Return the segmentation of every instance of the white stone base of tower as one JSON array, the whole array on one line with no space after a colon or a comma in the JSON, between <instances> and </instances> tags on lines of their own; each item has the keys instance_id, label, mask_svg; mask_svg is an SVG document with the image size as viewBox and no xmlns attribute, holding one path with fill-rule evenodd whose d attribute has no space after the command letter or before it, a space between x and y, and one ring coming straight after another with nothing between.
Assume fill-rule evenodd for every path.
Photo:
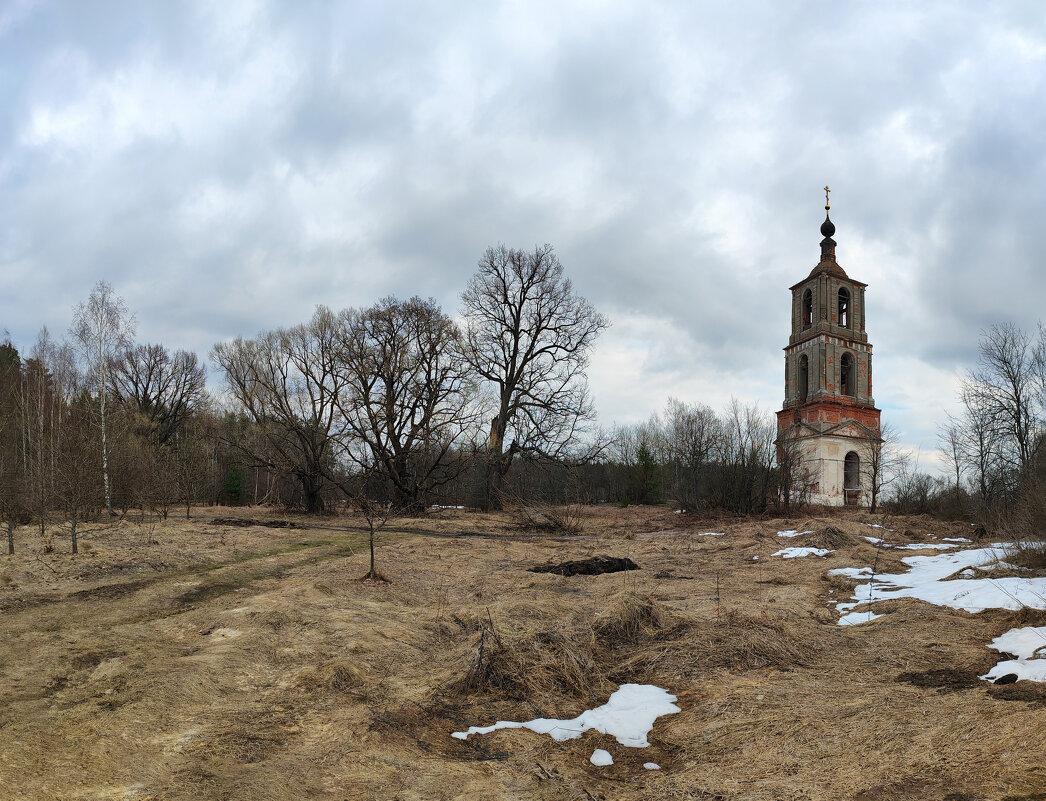
<instances>
[{"instance_id":1,"label":"white stone base of tower","mask_svg":"<svg viewBox=\"0 0 1046 801\"><path fill-rule=\"evenodd\" d=\"M877 452L881 442L859 424L849 424L829 435L802 430L789 432L789 436L779 439L779 444L790 440L793 453L793 501L800 502L804 500L813 504L831 506L868 506L871 500ZM847 485L846 460L847 454L857 454L856 480Z\"/></svg>"}]
</instances>

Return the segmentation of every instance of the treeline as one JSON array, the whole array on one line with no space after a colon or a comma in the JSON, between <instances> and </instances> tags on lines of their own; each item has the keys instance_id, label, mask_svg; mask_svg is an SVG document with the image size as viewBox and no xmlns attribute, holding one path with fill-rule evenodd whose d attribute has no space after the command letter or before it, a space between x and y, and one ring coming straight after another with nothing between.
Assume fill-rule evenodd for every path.
<instances>
[{"instance_id":1,"label":"treeline","mask_svg":"<svg viewBox=\"0 0 1046 801\"><path fill-rule=\"evenodd\" d=\"M66 526L75 550L78 523L100 513L119 514L135 508L166 516L173 506L203 503L276 503L313 512L329 511L345 501L414 513L434 503L494 507L503 502L516 463L580 464L597 456L607 443L591 428L594 417L585 375L592 344L609 322L575 292L551 246L525 251L500 246L488 248L461 297L461 326L432 300L387 298L370 307L337 311L319 307L309 322L215 345L211 354L225 391L216 398L206 392L206 369L195 354L134 342L135 319L110 286L102 281L76 310L67 340L57 342L44 330L27 356L7 342L0 346L0 510L12 550L14 527L32 521L46 539L52 523Z\"/></svg>"}]
</instances>

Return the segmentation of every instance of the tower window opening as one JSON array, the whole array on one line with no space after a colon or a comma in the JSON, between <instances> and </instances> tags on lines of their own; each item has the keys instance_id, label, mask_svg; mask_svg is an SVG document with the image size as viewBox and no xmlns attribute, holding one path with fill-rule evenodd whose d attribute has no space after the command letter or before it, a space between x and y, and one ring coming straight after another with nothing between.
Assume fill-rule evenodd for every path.
<instances>
[{"instance_id":1,"label":"tower window opening","mask_svg":"<svg viewBox=\"0 0 1046 801\"><path fill-rule=\"evenodd\" d=\"M854 395L853 380L853 359L849 353L844 353L841 359L840 366L840 393L844 395Z\"/></svg>"},{"instance_id":2,"label":"tower window opening","mask_svg":"<svg viewBox=\"0 0 1046 801\"><path fill-rule=\"evenodd\" d=\"M850 327L850 292L845 288L840 288L838 295L838 324L843 327Z\"/></svg>"},{"instance_id":3,"label":"tower window opening","mask_svg":"<svg viewBox=\"0 0 1046 801\"><path fill-rule=\"evenodd\" d=\"M799 373L798 377L799 399L800 403L805 403L808 397L809 379L809 363L807 355L801 355L799 362Z\"/></svg>"},{"instance_id":4,"label":"tower window opening","mask_svg":"<svg viewBox=\"0 0 1046 801\"><path fill-rule=\"evenodd\" d=\"M802 326L804 329L808 328L812 325L813 317L813 308L812 291L808 288L803 295L802 304Z\"/></svg>"}]
</instances>

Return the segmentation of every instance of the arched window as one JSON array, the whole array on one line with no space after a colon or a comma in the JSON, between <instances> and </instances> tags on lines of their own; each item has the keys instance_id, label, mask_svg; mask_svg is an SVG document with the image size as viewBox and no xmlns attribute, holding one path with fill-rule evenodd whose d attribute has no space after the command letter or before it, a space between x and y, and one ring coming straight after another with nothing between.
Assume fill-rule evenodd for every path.
<instances>
[{"instance_id":1,"label":"arched window","mask_svg":"<svg viewBox=\"0 0 1046 801\"><path fill-rule=\"evenodd\" d=\"M800 403L805 403L808 397L809 377L809 365L808 358L805 354L800 357L798 369L799 369L798 379L799 397Z\"/></svg>"},{"instance_id":2,"label":"arched window","mask_svg":"<svg viewBox=\"0 0 1046 801\"><path fill-rule=\"evenodd\" d=\"M844 500L846 505L857 505L860 497L860 461L859 456L856 452L852 451L846 454L844 461Z\"/></svg>"},{"instance_id":3,"label":"arched window","mask_svg":"<svg viewBox=\"0 0 1046 801\"><path fill-rule=\"evenodd\" d=\"M803 293L802 306L802 325L803 329L809 328L812 324L813 318L813 308L812 291L808 289Z\"/></svg>"},{"instance_id":4,"label":"arched window","mask_svg":"<svg viewBox=\"0 0 1046 801\"><path fill-rule=\"evenodd\" d=\"M838 324L843 327L850 327L850 292L845 288L840 288L838 292Z\"/></svg>"},{"instance_id":5,"label":"arched window","mask_svg":"<svg viewBox=\"0 0 1046 801\"><path fill-rule=\"evenodd\" d=\"M853 357L848 353L843 353L840 364L840 394L845 395L854 395L854 382Z\"/></svg>"}]
</instances>

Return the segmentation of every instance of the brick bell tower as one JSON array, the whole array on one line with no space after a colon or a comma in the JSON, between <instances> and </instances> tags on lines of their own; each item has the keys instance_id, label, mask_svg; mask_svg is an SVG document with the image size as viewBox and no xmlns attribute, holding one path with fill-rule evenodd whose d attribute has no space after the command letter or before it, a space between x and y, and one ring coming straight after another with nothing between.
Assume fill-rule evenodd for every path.
<instances>
[{"instance_id":1,"label":"brick bell tower","mask_svg":"<svg viewBox=\"0 0 1046 801\"><path fill-rule=\"evenodd\" d=\"M866 505L870 500L875 455L880 443L880 410L875 407L872 395L872 348L865 329L865 284L850 278L836 260L835 226L830 219L829 190L826 186L826 218L820 229L823 236L820 261L805 279L789 288L792 294L791 336L785 351L785 401L778 415L778 460L791 478L789 490L793 497L808 496L811 502L829 505Z\"/></svg>"}]
</instances>

